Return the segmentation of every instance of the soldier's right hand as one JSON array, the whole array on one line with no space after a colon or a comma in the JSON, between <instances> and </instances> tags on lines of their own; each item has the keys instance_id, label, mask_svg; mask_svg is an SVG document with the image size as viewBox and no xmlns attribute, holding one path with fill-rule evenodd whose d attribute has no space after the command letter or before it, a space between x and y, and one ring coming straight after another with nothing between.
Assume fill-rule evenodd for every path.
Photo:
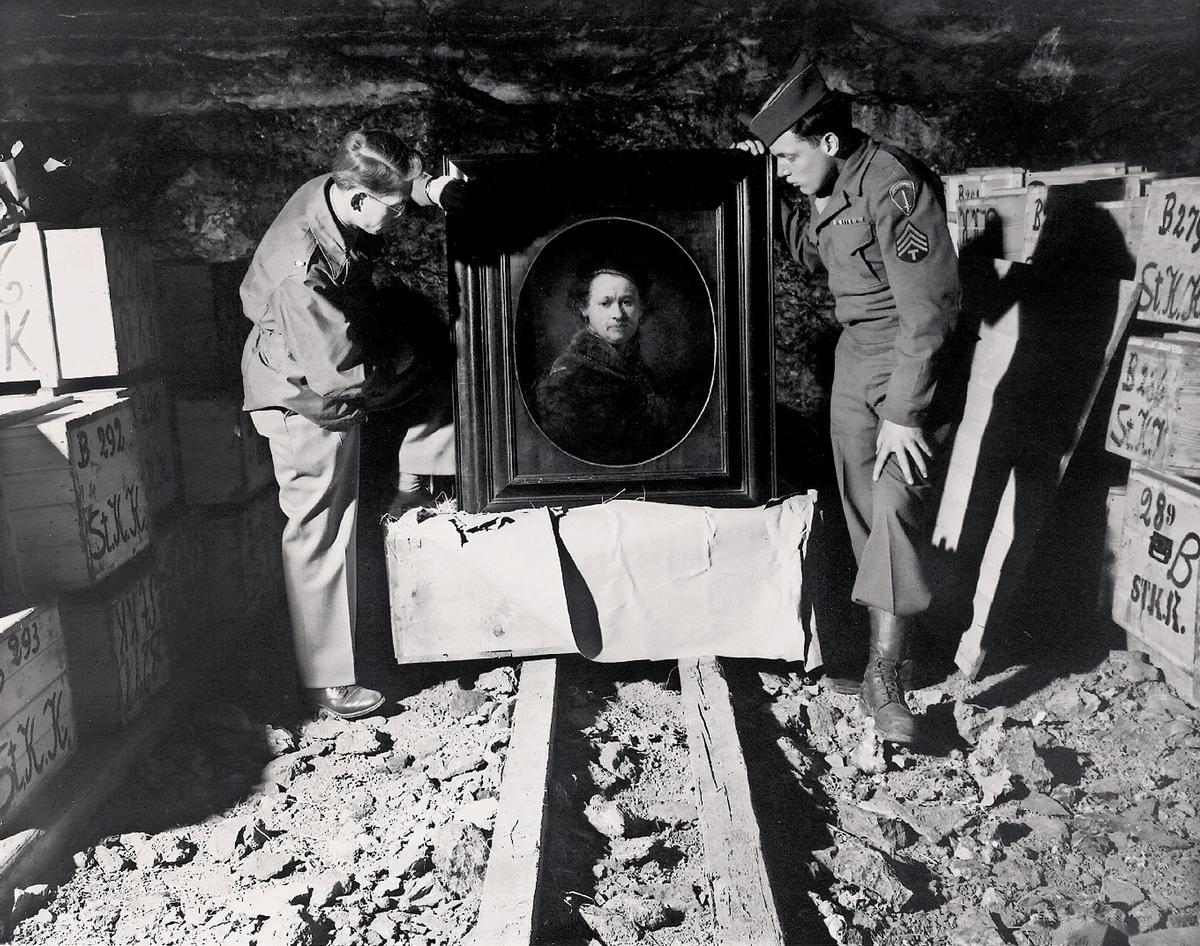
<instances>
[{"instance_id":1,"label":"soldier's right hand","mask_svg":"<svg viewBox=\"0 0 1200 946\"><path fill-rule=\"evenodd\" d=\"M747 139L731 143L730 148L742 150L755 155L762 155L767 153L766 146L759 139Z\"/></svg>"}]
</instances>

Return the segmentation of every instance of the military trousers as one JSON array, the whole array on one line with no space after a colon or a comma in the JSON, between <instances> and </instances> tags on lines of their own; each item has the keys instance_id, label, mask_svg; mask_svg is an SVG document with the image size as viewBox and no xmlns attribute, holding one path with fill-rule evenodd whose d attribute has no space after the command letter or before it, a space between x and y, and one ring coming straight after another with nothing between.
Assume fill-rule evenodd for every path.
<instances>
[{"instance_id":1,"label":"military trousers","mask_svg":"<svg viewBox=\"0 0 1200 946\"><path fill-rule=\"evenodd\" d=\"M907 483L895 457L890 456L878 481L873 481L877 436L882 419L876 412L884 397L894 361L894 346L890 343L874 347L863 345L844 331L837 346L831 404L831 436L836 474L857 567L852 597L856 603L902 616L916 616L928 609L932 596L930 573L933 528L938 493L933 484L944 458L948 426L925 434L936 454L929 462L928 478L913 470L914 484Z\"/></svg>"},{"instance_id":2,"label":"military trousers","mask_svg":"<svg viewBox=\"0 0 1200 946\"><path fill-rule=\"evenodd\" d=\"M281 543L285 586L300 685L309 689L347 685L355 682L354 639L356 620L356 545L361 429L357 426L345 431L329 431L294 412L275 407L250 412L255 428L269 441L282 511L287 516Z\"/></svg>"}]
</instances>

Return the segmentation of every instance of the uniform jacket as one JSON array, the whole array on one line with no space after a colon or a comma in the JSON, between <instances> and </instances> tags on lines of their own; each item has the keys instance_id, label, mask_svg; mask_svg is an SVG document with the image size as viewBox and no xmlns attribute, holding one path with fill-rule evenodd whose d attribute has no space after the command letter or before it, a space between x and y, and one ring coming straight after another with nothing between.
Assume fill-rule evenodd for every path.
<instances>
[{"instance_id":1,"label":"uniform jacket","mask_svg":"<svg viewBox=\"0 0 1200 946\"><path fill-rule=\"evenodd\" d=\"M603 464L628 464L649 460L673 444L668 428L671 414L666 398L658 391L638 352L637 343L616 347L585 328L575 334L567 348L556 358L549 371L536 383L533 393L534 416L541 428L555 444L580 459Z\"/></svg>"},{"instance_id":2,"label":"uniform jacket","mask_svg":"<svg viewBox=\"0 0 1200 946\"><path fill-rule=\"evenodd\" d=\"M890 358L892 362L883 400L874 406L879 416L905 426L922 426L929 417L942 371L941 356L956 322L959 300L958 262L947 226L941 182L928 168L901 150L866 137L858 149L848 158L821 213L813 206L806 226L798 205L785 202L783 221L785 237L793 256L810 267L827 270L839 320L864 358Z\"/></svg>"},{"instance_id":3,"label":"uniform jacket","mask_svg":"<svg viewBox=\"0 0 1200 946\"><path fill-rule=\"evenodd\" d=\"M246 410L275 407L293 410L327 429L345 429L361 421L364 411L394 386L399 370L393 361L384 371L370 364L363 340L373 334L369 329L381 316L371 278L380 241L364 233L352 242L335 220L327 197L333 178L324 174L302 185L280 211L260 243L240 290L244 314L254 323L243 352L242 366Z\"/></svg>"}]
</instances>

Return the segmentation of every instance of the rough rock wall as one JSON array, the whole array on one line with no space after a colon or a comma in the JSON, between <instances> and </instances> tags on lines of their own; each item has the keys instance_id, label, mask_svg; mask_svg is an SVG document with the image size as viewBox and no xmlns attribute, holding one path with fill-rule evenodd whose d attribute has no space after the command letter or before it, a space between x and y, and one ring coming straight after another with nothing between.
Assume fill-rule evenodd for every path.
<instances>
[{"instance_id":1,"label":"rough rock wall","mask_svg":"<svg viewBox=\"0 0 1200 946\"><path fill-rule=\"evenodd\" d=\"M558 149L725 146L737 132L736 114L760 101L800 45L816 50L830 82L856 95L861 125L914 151L942 172L974 164L1020 164L1034 168L1115 157L1161 169L1200 168L1200 135L1195 118L1200 25L1190 0L907 0L774 0L290 0L6 0L0 7L0 144L31 137L74 159L92 188L83 222L128 223L151 229L159 256L231 259L246 256L294 185L322 169L341 133L360 122L392 126L431 154ZM823 400L824 382L814 370L829 342L829 313L821 292L781 259L778 291L780 319L780 399L815 417ZM446 294L438 218L419 214L389 262L394 274L438 305Z\"/></svg>"}]
</instances>

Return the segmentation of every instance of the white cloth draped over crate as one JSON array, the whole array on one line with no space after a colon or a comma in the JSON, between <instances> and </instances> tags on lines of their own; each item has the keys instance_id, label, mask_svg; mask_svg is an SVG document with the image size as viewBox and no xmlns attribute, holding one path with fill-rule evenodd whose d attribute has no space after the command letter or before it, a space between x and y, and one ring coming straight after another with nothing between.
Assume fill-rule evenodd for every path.
<instances>
[{"instance_id":1,"label":"white cloth draped over crate","mask_svg":"<svg viewBox=\"0 0 1200 946\"><path fill-rule=\"evenodd\" d=\"M561 511L542 508L498 513L435 515L420 521L415 511L387 524L387 557L394 644L398 661L577 653L605 662L706 656L756 657L803 661L810 669L821 663L811 606L805 593L803 573L816 496L808 494L754 509L721 509L622 500Z\"/></svg>"}]
</instances>

